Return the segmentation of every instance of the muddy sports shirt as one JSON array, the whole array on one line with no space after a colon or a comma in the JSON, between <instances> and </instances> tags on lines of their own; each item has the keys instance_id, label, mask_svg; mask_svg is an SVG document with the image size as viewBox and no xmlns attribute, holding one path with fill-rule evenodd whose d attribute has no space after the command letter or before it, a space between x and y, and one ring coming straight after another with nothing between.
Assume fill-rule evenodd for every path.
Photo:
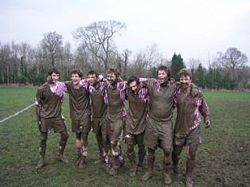
<instances>
[{"instance_id":1,"label":"muddy sports shirt","mask_svg":"<svg viewBox=\"0 0 250 187\"><path fill-rule=\"evenodd\" d=\"M126 124L126 129L127 133L132 134L138 134L142 133L145 129L145 122L146 112L148 100L148 91L146 87L142 86L142 84L140 84L139 87L138 92L136 93L132 91L132 90L128 88L126 97L128 101L129 106L128 108L128 112Z\"/></svg>"},{"instance_id":2,"label":"muddy sports shirt","mask_svg":"<svg viewBox=\"0 0 250 187\"><path fill-rule=\"evenodd\" d=\"M90 85L89 89L91 101L91 105L92 115L93 118L99 118L104 117L105 113L106 115L107 106L104 101L105 90L107 87L107 83L106 81L97 82L97 83L93 85Z\"/></svg>"},{"instance_id":3,"label":"muddy sports shirt","mask_svg":"<svg viewBox=\"0 0 250 187\"><path fill-rule=\"evenodd\" d=\"M115 85L108 85L107 89L106 89L104 98L105 102L107 105L107 119L113 122L117 121L117 119L121 119L121 118L126 116L126 112L124 104L127 86L127 85L126 81L120 81Z\"/></svg>"},{"instance_id":4,"label":"muddy sports shirt","mask_svg":"<svg viewBox=\"0 0 250 187\"><path fill-rule=\"evenodd\" d=\"M60 82L58 82L53 85L47 84L49 83L44 83L43 85L38 88L36 96L35 103L39 108L40 106L40 117L48 119L50 118L61 117L61 108L63 100L63 97L66 91L66 89L64 83Z\"/></svg>"},{"instance_id":5,"label":"muddy sports shirt","mask_svg":"<svg viewBox=\"0 0 250 187\"><path fill-rule=\"evenodd\" d=\"M155 79L149 79L142 82L148 89L149 100L149 104L148 113L149 117L156 121L163 122L165 122L171 120L173 115L173 110L175 106L176 88L176 84L169 81L162 84L160 84L159 80Z\"/></svg>"},{"instance_id":6,"label":"muddy sports shirt","mask_svg":"<svg viewBox=\"0 0 250 187\"><path fill-rule=\"evenodd\" d=\"M89 84L87 80L81 80L79 84L80 84L78 88L74 86L72 82L71 81L67 82L65 82L69 96L70 113L70 117L73 119L78 120L82 120L88 113L90 116L90 105L89 88Z\"/></svg>"},{"instance_id":7,"label":"muddy sports shirt","mask_svg":"<svg viewBox=\"0 0 250 187\"><path fill-rule=\"evenodd\" d=\"M177 107L177 115L175 127L175 136L178 137L184 137L191 131L199 126L201 122L201 118L200 113L204 118L204 122L209 116L209 110L202 93L196 85L192 84L191 85L191 91L188 95L181 87L177 89L176 105Z\"/></svg>"}]
</instances>

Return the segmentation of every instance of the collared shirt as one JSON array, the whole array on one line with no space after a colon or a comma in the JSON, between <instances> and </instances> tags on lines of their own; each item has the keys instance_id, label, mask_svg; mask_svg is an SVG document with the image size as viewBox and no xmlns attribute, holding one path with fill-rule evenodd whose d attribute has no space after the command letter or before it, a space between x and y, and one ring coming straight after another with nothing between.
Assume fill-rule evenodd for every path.
<instances>
[{"instance_id":1,"label":"collared shirt","mask_svg":"<svg viewBox=\"0 0 250 187\"><path fill-rule=\"evenodd\" d=\"M126 112L124 104L125 99L126 95L127 83L126 81L120 81L115 85L108 85L106 89L105 90L104 100L107 105L107 116L109 120L113 121L117 119L118 118L126 116Z\"/></svg>"},{"instance_id":2,"label":"collared shirt","mask_svg":"<svg viewBox=\"0 0 250 187\"><path fill-rule=\"evenodd\" d=\"M67 86L67 91L69 94L69 95L70 115L72 119L77 120L82 120L86 115L84 114L89 114L90 116L90 107L89 88L89 84L87 80L85 78L84 80L80 80L80 82L78 86L74 85L72 81L66 82L65 81L66 88Z\"/></svg>"},{"instance_id":3,"label":"collared shirt","mask_svg":"<svg viewBox=\"0 0 250 187\"><path fill-rule=\"evenodd\" d=\"M202 119L201 118L201 114L206 120L209 116L209 109L205 100L202 93L196 85L192 84L191 85L191 89L190 93L188 93L180 87L177 91L176 103L177 109L177 115L175 127L175 136L179 137L186 136L189 132L198 127L201 123Z\"/></svg>"},{"instance_id":4,"label":"collared shirt","mask_svg":"<svg viewBox=\"0 0 250 187\"><path fill-rule=\"evenodd\" d=\"M64 96L66 91L66 87L64 83L59 81L54 84L51 84L45 83L37 89L37 92L35 100L35 104L39 107L40 107L40 117L47 118L52 118L61 116L61 108Z\"/></svg>"},{"instance_id":5,"label":"collared shirt","mask_svg":"<svg viewBox=\"0 0 250 187\"><path fill-rule=\"evenodd\" d=\"M95 118L99 118L104 117L104 116L106 113L107 106L104 101L104 96L106 92L107 87L107 83L104 79L104 81L97 82L96 84L92 85L89 86L89 89L91 101L91 105L92 117Z\"/></svg>"},{"instance_id":6,"label":"collared shirt","mask_svg":"<svg viewBox=\"0 0 250 187\"><path fill-rule=\"evenodd\" d=\"M148 115L150 117L156 121L162 122L171 120L173 115L173 110L175 106L176 88L176 86L174 82L168 81L162 84L161 84L159 80L155 79L150 79L143 81L143 83L148 89L149 101Z\"/></svg>"},{"instance_id":7,"label":"collared shirt","mask_svg":"<svg viewBox=\"0 0 250 187\"><path fill-rule=\"evenodd\" d=\"M136 93L129 88L128 88L126 97L128 101L128 113L126 123L126 129L127 133L136 135L142 133L145 129L145 121L147 109L148 99L148 89L140 84L138 88L139 89Z\"/></svg>"}]
</instances>

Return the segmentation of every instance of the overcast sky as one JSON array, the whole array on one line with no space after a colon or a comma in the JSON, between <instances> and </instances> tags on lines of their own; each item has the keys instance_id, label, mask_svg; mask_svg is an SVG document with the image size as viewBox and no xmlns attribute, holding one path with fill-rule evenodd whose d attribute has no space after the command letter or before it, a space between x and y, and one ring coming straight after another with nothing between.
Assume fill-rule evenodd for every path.
<instances>
[{"instance_id":1,"label":"overcast sky","mask_svg":"<svg viewBox=\"0 0 250 187\"><path fill-rule=\"evenodd\" d=\"M149 46L156 44L160 52L170 60L174 52L181 54L185 62L192 58L200 58L205 64L209 56L211 59L218 51L225 52L228 47L237 47L241 52L245 53L250 61L250 0L0 0L0 40L2 43L14 41L18 43L26 41L35 47L42 39L44 33L55 31L63 36L64 42L69 41L74 49L76 43L71 35L78 27L87 25L95 21L116 20L126 23L127 28L114 40L120 52L126 48L136 52L142 50Z\"/></svg>"}]
</instances>

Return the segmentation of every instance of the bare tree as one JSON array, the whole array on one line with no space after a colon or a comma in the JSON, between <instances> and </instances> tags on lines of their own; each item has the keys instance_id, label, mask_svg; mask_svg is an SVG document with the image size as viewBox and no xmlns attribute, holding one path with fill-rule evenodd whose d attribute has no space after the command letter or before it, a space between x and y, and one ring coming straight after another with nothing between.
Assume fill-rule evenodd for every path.
<instances>
[{"instance_id":1,"label":"bare tree","mask_svg":"<svg viewBox=\"0 0 250 187\"><path fill-rule=\"evenodd\" d=\"M133 62L134 63L130 65L129 69L129 75L137 75L141 77L147 77L151 76L152 73L149 71L155 66L161 64L166 63L166 60L163 59L162 55L158 52L157 47L158 46L154 44L154 45L149 46L145 49L136 54L135 55Z\"/></svg>"},{"instance_id":2,"label":"bare tree","mask_svg":"<svg viewBox=\"0 0 250 187\"><path fill-rule=\"evenodd\" d=\"M10 62L12 54L11 49L9 44L7 44L1 45L0 43L0 69L1 79L1 83L5 83L9 84L10 82L10 75L9 71L10 67Z\"/></svg>"},{"instance_id":3,"label":"bare tree","mask_svg":"<svg viewBox=\"0 0 250 187\"><path fill-rule=\"evenodd\" d=\"M63 37L55 32L50 32L45 34L44 33L44 37L41 42L41 46L43 50L45 56L49 56L49 57L51 61L51 64L54 68L55 64L55 60L60 51L61 51L63 43Z\"/></svg>"},{"instance_id":4,"label":"bare tree","mask_svg":"<svg viewBox=\"0 0 250 187\"><path fill-rule=\"evenodd\" d=\"M127 73L128 63L128 59L130 55L132 52L130 50L126 49L125 49L122 54L122 61L124 68L123 66L123 70L122 75L125 80L127 77Z\"/></svg>"},{"instance_id":5,"label":"bare tree","mask_svg":"<svg viewBox=\"0 0 250 187\"><path fill-rule=\"evenodd\" d=\"M229 76L230 80L234 80L236 83L238 80L239 73L239 69L240 71L248 61L247 56L236 48L228 48L225 53L219 52L217 54L216 63L220 64L221 67L226 70Z\"/></svg>"},{"instance_id":6,"label":"bare tree","mask_svg":"<svg viewBox=\"0 0 250 187\"><path fill-rule=\"evenodd\" d=\"M190 58L192 59L189 59L188 63L189 65L188 66L190 69L193 75L194 75L195 70L198 68L199 64L203 64L202 63L200 59Z\"/></svg>"},{"instance_id":7,"label":"bare tree","mask_svg":"<svg viewBox=\"0 0 250 187\"><path fill-rule=\"evenodd\" d=\"M126 28L126 27L125 23L123 23L113 20L109 20L111 21L103 21L95 22L89 25L84 27L80 27L73 33L73 37L78 40L82 41L89 51L95 55L104 65L105 71L109 68L109 64L110 56L112 52L115 48L113 41L115 34L120 33L121 30Z\"/></svg>"},{"instance_id":8,"label":"bare tree","mask_svg":"<svg viewBox=\"0 0 250 187\"><path fill-rule=\"evenodd\" d=\"M239 69L243 67L248 61L247 56L236 48L228 48L225 53L218 53L218 62L220 62L224 68L229 68L233 70Z\"/></svg>"},{"instance_id":9,"label":"bare tree","mask_svg":"<svg viewBox=\"0 0 250 187\"><path fill-rule=\"evenodd\" d=\"M34 51L31 46L28 43L24 42L20 43L22 44L18 44L18 54L17 56L19 64L19 72L18 76L19 80L17 80L21 83L26 83L28 80L28 66L30 66L34 61Z\"/></svg>"},{"instance_id":10,"label":"bare tree","mask_svg":"<svg viewBox=\"0 0 250 187\"><path fill-rule=\"evenodd\" d=\"M188 67L192 70L194 70L198 68L199 64L202 64L200 59L199 59L192 58L188 60Z\"/></svg>"},{"instance_id":11,"label":"bare tree","mask_svg":"<svg viewBox=\"0 0 250 187\"><path fill-rule=\"evenodd\" d=\"M99 72L103 71L102 63L100 61L93 53L90 53L90 52L84 44L80 44L82 45L78 46L74 54L75 68L79 68L82 69L83 73L86 74L87 74L89 70L94 69L95 69L95 71Z\"/></svg>"}]
</instances>

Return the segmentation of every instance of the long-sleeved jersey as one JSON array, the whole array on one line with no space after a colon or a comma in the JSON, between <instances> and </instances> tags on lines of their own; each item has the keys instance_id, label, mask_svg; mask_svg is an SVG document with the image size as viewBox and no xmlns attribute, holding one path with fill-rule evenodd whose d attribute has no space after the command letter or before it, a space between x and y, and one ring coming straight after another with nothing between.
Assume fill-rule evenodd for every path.
<instances>
[{"instance_id":1,"label":"long-sleeved jersey","mask_svg":"<svg viewBox=\"0 0 250 187\"><path fill-rule=\"evenodd\" d=\"M204 121L209 118L209 109L205 100L202 93L196 85L192 84L191 83L191 88L190 93L188 93L180 87L177 91L176 103L177 109L177 115L174 132L176 137L181 137L185 136L192 130L199 126L202 120L200 114L204 117Z\"/></svg>"}]
</instances>

